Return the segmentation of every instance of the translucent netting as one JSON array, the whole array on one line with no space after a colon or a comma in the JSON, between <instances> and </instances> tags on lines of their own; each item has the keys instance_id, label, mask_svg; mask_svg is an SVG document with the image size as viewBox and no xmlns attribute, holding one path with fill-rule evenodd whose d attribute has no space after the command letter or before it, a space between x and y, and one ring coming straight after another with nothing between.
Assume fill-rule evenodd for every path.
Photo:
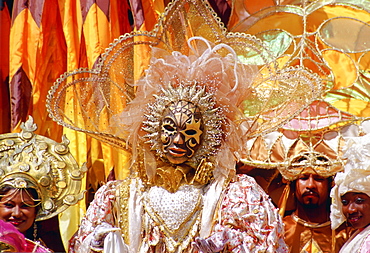
<instances>
[{"instance_id":1,"label":"translucent netting","mask_svg":"<svg viewBox=\"0 0 370 253\"><path fill-rule=\"evenodd\" d=\"M297 1L290 5L282 3L278 6L269 6L235 23L229 30L236 32L244 32L256 35L268 45L279 65L279 69L302 68L317 76L322 85L322 91L313 102L303 108L300 113L273 132L258 134L246 142L247 149L244 158L245 162L259 167L270 168L280 167L284 174L289 171L285 170L292 165L292 160L302 152L320 153L329 157L332 168L331 173L335 173L337 166L344 162L341 158L344 139L349 136L356 136L365 134L369 132L369 112L370 92L369 88L370 78L368 74L370 58L370 40L368 35L370 31L368 21L370 17L370 7L368 3L363 1L340 1L321 1ZM248 12L240 9L238 13ZM299 93L292 95L293 100Z\"/></svg>"},{"instance_id":2,"label":"translucent netting","mask_svg":"<svg viewBox=\"0 0 370 253\"><path fill-rule=\"evenodd\" d=\"M115 40L107 50L97 68L91 70L81 69L64 74L58 79L48 95L47 104L51 117L63 126L88 133L101 140L121 148L126 149L127 138L130 133L122 131L117 131L117 125L113 122L119 114L123 112L136 96L136 82L146 75L145 70L150 67L150 59L153 46L168 52L178 51L185 55L195 54L188 42L189 37L200 36L215 44L223 43L231 47L235 52L239 61L248 66L252 66L258 71L247 80L249 90L241 100L234 104L242 113L235 119L235 123L245 128L245 138L251 138L274 130L291 119L322 93L322 86L321 79L309 69L302 67L279 68L275 53L268 49L262 41L253 36L242 33L228 33L210 7L200 0L174 1L166 10L153 32L142 34L127 34ZM224 54L221 49L219 53Z\"/></svg>"}]
</instances>

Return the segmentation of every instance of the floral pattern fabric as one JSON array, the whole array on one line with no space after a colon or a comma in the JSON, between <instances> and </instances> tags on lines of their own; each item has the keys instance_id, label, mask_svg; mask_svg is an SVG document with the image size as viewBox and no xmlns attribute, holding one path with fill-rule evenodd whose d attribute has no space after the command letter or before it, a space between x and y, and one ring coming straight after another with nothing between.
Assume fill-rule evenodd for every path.
<instances>
[{"instance_id":1,"label":"floral pattern fabric","mask_svg":"<svg viewBox=\"0 0 370 253\"><path fill-rule=\"evenodd\" d=\"M246 175L236 175L224 190L222 194L218 209L215 213L214 225L211 233L207 241L222 248L221 252L288 252L286 245L283 239L284 232L282 220L269 198L260 186L256 183L254 179ZM99 225L107 223L114 227L118 224L113 211L116 200L117 188L122 181L112 181L101 187L97 192L93 201L90 205L84 218L81 223L80 229L70 241L70 252L78 252L81 248L86 249L86 245L90 244L89 239L89 235L93 234ZM198 248L193 243L182 252L198 252ZM157 251L156 247L163 247L163 244L153 245L149 247L147 252ZM158 229L154 229L150 232L154 233L151 237L163 236ZM194 243L196 238L192 238Z\"/></svg>"}]
</instances>

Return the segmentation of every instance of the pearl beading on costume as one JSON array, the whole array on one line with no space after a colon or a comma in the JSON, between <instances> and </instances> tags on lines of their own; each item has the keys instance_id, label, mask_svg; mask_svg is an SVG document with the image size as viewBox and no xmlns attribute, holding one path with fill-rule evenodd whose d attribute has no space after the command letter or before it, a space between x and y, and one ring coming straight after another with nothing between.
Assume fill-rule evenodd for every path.
<instances>
[{"instance_id":1,"label":"pearl beading on costume","mask_svg":"<svg viewBox=\"0 0 370 253\"><path fill-rule=\"evenodd\" d=\"M150 207L156 217L164 222L165 226L172 232L176 231L185 223L191 219L192 214L196 211L201 203L201 195L200 190L195 188L190 185L185 185L176 192L172 194L163 188L159 187L152 187L149 191L146 197L146 202Z\"/></svg>"}]
</instances>

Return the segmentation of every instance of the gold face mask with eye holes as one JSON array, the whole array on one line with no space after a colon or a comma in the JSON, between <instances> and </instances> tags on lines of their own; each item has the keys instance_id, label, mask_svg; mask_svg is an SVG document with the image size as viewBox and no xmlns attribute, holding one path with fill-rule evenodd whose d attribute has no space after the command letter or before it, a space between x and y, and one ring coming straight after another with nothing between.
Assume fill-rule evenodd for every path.
<instances>
[{"instance_id":1,"label":"gold face mask with eye holes","mask_svg":"<svg viewBox=\"0 0 370 253\"><path fill-rule=\"evenodd\" d=\"M161 131L162 151L170 162L174 164L180 164L185 162L192 157L201 144L201 139L203 126L199 108L187 101L179 101L170 105L165 113L162 123Z\"/></svg>"}]
</instances>

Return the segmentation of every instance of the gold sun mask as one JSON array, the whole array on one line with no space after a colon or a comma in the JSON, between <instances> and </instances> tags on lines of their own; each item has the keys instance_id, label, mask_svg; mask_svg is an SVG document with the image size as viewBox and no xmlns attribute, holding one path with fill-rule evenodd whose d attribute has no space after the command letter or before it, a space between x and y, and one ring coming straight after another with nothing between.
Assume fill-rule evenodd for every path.
<instances>
[{"instance_id":1,"label":"gold sun mask","mask_svg":"<svg viewBox=\"0 0 370 253\"><path fill-rule=\"evenodd\" d=\"M165 112L165 116L162 122L161 134L162 148L163 153L164 153L169 161L174 164L180 164L186 161L194 155L195 151L199 148L201 140L203 126L199 109L192 103L185 101L180 101L171 104Z\"/></svg>"},{"instance_id":2,"label":"gold sun mask","mask_svg":"<svg viewBox=\"0 0 370 253\"><path fill-rule=\"evenodd\" d=\"M168 89L163 89L161 95L155 96L156 100L151 106L148 106L148 111L145 116L147 119L144 123L143 130L149 133L144 137L148 139L147 143L151 144L151 150L155 151L162 159L166 159L174 164L180 164L188 161L196 166L199 164L202 159L213 156L221 142L222 138L222 125L224 121L224 117L221 112L221 107L216 107L212 97L212 93L196 83L184 83L176 87L169 85Z\"/></svg>"}]
</instances>

